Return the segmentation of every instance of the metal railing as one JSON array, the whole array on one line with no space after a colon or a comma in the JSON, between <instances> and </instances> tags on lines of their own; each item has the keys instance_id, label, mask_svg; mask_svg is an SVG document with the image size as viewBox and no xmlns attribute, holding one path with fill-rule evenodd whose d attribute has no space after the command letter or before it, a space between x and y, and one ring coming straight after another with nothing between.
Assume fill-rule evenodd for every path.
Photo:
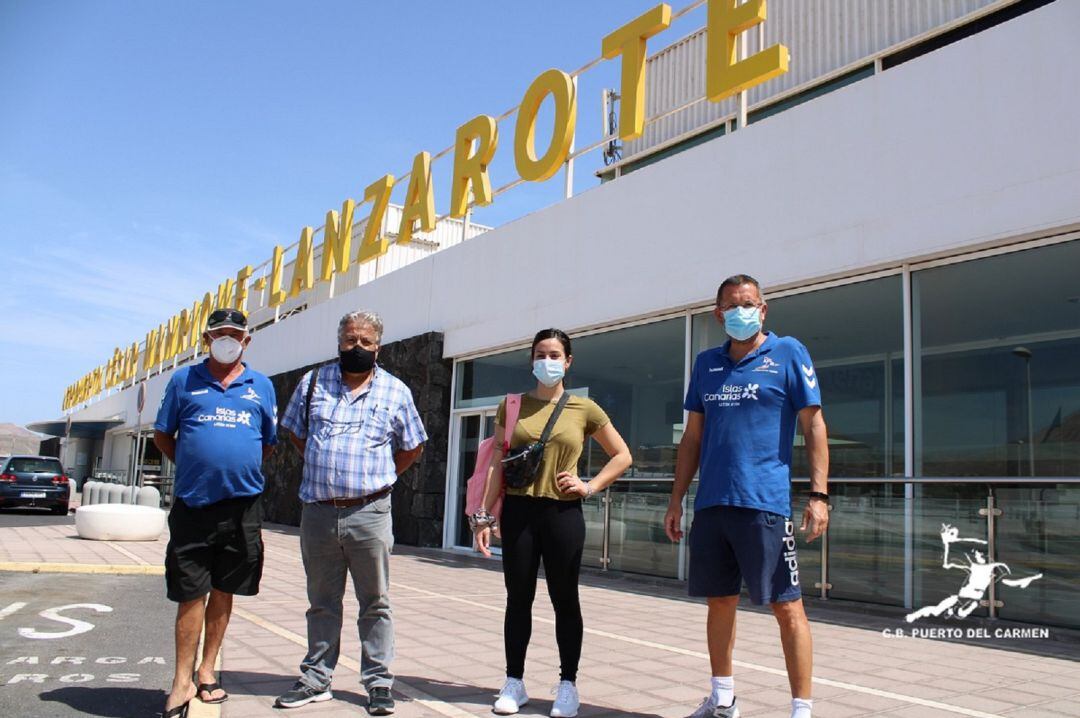
<instances>
[{"instance_id":1,"label":"metal railing","mask_svg":"<svg viewBox=\"0 0 1080 718\"><path fill-rule=\"evenodd\" d=\"M1080 519L1080 477L890 477L829 479L829 491L833 500L829 529L815 543L806 543L796 530L803 592L821 599L853 600L915 609L916 605L935 605L952 594L967 603L970 614L974 595L986 617L1080 627L1080 605L1072 596L1080 577L1080 533L1074 530ZM673 545L663 534L662 523L673 479L623 479L597 496L598 503L586 508L590 535L586 548L586 562L604 571L614 569L637 573L686 578L687 539ZM792 520L798 528L809 487L809 479L792 480ZM989 566L986 586L969 582L970 566ZM690 529L696 480L684 501L684 532ZM952 558L945 560L946 527L956 527ZM1007 588L1020 578L1037 574L1025 588Z\"/></svg>"},{"instance_id":2,"label":"metal railing","mask_svg":"<svg viewBox=\"0 0 1080 718\"><path fill-rule=\"evenodd\" d=\"M844 497L844 486L918 486L978 488L984 496L985 504L977 508L977 516L984 525L985 533L985 558L986 564L996 564L999 557L998 522L1010 507L997 496L997 489L1004 487L1033 489L1061 485L1080 486L1080 477L889 477L867 478L829 478L830 493L841 503ZM813 585L821 599L828 599L834 587L829 578L830 552L830 533L844 526L844 511L833 511L830 515L830 524L820 541L820 578ZM987 597L980 600L980 605L987 609L989 618L997 618L1004 603L998 596L997 581L990 581L987 590ZM809 487L810 479L798 478L792 481L794 488ZM905 573L911 573L913 561L909 551L905 551ZM927 497L915 497L911 491L905 490L905 502L927 500ZM793 512L800 510L798 492L793 492ZM913 602L911 596L906 595L904 605L910 609ZM1079 575L1069 578L1073 581L1080 579ZM834 509L843 504L834 502ZM1080 626L1080 611L1076 619Z\"/></svg>"}]
</instances>

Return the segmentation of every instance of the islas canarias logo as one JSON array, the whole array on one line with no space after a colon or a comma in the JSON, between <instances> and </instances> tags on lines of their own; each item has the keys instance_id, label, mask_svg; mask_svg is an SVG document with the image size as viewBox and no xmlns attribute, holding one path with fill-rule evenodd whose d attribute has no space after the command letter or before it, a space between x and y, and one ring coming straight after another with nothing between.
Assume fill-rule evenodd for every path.
<instances>
[{"instance_id":1,"label":"islas canarias logo","mask_svg":"<svg viewBox=\"0 0 1080 718\"><path fill-rule=\"evenodd\" d=\"M1006 586L1023 589L1044 576L1040 573L1018 578L1011 578L1012 571L1006 563L988 560L986 554L976 548L964 553L962 560L951 556L951 547L958 544L987 545L986 540L960 537L958 528L943 523L940 535L943 546L943 556L942 567L947 570L957 570L966 574L966 578L958 591L935 604L924 607L906 615L908 624L929 616L964 619L980 606L990 586L999 582Z\"/></svg>"}]
</instances>

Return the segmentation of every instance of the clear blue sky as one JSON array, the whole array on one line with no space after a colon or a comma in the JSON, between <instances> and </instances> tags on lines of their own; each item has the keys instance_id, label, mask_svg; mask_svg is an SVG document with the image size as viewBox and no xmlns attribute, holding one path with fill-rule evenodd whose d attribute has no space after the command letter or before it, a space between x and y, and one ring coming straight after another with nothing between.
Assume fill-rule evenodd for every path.
<instances>
[{"instance_id":1,"label":"clear blue sky","mask_svg":"<svg viewBox=\"0 0 1080 718\"><path fill-rule=\"evenodd\" d=\"M115 346L130 344L242 266L269 258L273 245L294 243L303 225L321 225L324 214L384 173L407 173L414 153L449 146L458 125L479 113L497 114L516 104L532 78L550 66L571 71L599 54L602 37L655 4L652 0L546 0L542 2L193 2L2 0L0 4L0 256L6 280L0 290L0 421L26 422L57 417L64 387L107 359ZM496 225L555 201L563 183L559 176L543 186L524 187L501 197L476 220ZM608 62L585 76L579 100L579 145L600 136L600 87L617 85L618 62ZM705 22L700 9L651 41L650 51L680 38ZM512 123L504 123L495 185L511 180ZM579 191L597 183L584 167L575 182ZM436 184L438 212L446 211L447 186Z\"/></svg>"}]
</instances>

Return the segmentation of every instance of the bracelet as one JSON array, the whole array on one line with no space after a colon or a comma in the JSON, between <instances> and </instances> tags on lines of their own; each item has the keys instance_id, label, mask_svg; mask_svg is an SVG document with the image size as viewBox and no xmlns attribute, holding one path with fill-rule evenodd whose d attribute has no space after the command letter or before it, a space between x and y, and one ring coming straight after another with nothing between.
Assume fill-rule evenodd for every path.
<instances>
[{"instance_id":1,"label":"bracelet","mask_svg":"<svg viewBox=\"0 0 1080 718\"><path fill-rule=\"evenodd\" d=\"M815 491L811 491L807 494L809 499L818 499L824 501L827 505L830 504L830 498L828 493Z\"/></svg>"},{"instance_id":2,"label":"bracelet","mask_svg":"<svg viewBox=\"0 0 1080 718\"><path fill-rule=\"evenodd\" d=\"M584 498L586 500L592 497L594 492L590 482L583 482L586 488L587 492Z\"/></svg>"},{"instance_id":3,"label":"bracelet","mask_svg":"<svg viewBox=\"0 0 1080 718\"><path fill-rule=\"evenodd\" d=\"M496 518L486 510L481 508L473 514L468 516L468 520L471 530L475 531L484 528L490 528L494 530L498 528L498 523Z\"/></svg>"}]
</instances>

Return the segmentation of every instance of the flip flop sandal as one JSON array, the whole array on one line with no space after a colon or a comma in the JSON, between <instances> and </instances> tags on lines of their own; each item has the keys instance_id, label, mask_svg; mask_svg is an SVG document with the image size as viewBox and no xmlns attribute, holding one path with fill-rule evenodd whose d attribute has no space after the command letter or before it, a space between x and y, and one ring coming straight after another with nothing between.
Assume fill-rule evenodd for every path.
<instances>
[{"instance_id":1,"label":"flip flop sandal","mask_svg":"<svg viewBox=\"0 0 1080 718\"><path fill-rule=\"evenodd\" d=\"M196 695L200 701L205 704L219 704L227 701L229 697L228 693L219 698L213 699L202 699L201 696L204 691L210 695L217 690L224 690L220 682L215 682L211 683L203 683L197 685L197 691Z\"/></svg>"},{"instance_id":2,"label":"flip flop sandal","mask_svg":"<svg viewBox=\"0 0 1080 718\"><path fill-rule=\"evenodd\" d=\"M168 710L164 711L160 714L161 718L187 718L190 701Z\"/></svg>"}]
</instances>

